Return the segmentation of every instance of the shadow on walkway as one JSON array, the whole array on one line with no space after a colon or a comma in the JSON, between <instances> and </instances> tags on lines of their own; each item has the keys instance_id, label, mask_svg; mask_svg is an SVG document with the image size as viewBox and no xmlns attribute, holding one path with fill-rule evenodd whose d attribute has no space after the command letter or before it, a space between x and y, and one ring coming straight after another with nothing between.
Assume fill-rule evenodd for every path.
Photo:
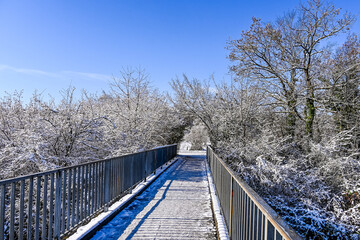
<instances>
[{"instance_id":1,"label":"shadow on walkway","mask_svg":"<svg viewBox=\"0 0 360 240\"><path fill-rule=\"evenodd\" d=\"M150 208L133 229L126 239L132 239L146 220L166 197L167 194L171 186L174 181L181 181L198 182L203 181L206 177L206 172L203 171L200 165L203 164L203 156L189 156L179 159L177 165L171 167L163 174L127 207L116 216L106 225L100 230L96 234L92 239L118 239L133 221L135 219L137 219L138 214L144 210L152 200L152 204L156 201L154 205ZM185 191L179 186L177 187L172 187L170 191ZM160 198L156 196L159 191L164 191ZM198 191L195 187L194 189L190 189L190 191ZM190 162L192 164L185 164ZM192 200L188 198L185 200ZM181 200L180 198L175 200ZM196 201L198 199L192 199ZM154 232L157 229L153 229ZM184 221L188 219L183 219Z\"/></svg>"}]
</instances>

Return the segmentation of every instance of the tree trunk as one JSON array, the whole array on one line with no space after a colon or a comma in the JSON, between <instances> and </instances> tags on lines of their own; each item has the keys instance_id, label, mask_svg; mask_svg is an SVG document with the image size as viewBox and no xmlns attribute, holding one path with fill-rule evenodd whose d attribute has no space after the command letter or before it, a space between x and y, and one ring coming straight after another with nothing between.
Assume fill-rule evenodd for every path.
<instances>
[{"instance_id":1,"label":"tree trunk","mask_svg":"<svg viewBox=\"0 0 360 240\"><path fill-rule=\"evenodd\" d=\"M311 82L308 69L305 72L306 81L306 85L307 89L306 88L307 94L305 108L304 112L305 122L305 127L306 133L309 137L311 140L313 137L313 124L316 112L315 107L315 103L314 98L315 100L314 88Z\"/></svg>"}]
</instances>

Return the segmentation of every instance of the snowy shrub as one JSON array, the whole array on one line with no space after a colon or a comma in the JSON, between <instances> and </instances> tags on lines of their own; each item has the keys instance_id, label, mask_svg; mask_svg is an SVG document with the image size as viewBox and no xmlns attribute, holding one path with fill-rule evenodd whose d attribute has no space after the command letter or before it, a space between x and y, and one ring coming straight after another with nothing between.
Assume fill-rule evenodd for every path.
<instances>
[{"instance_id":1,"label":"snowy shrub","mask_svg":"<svg viewBox=\"0 0 360 240\"><path fill-rule=\"evenodd\" d=\"M272 142L267 139L250 144L244 151L225 151L219 147L218 151L250 186L258 193L303 237L309 239L358 239L360 228L360 160L351 157L339 156L339 147L334 147L342 145L336 141L345 141L342 137L345 133L340 133L328 142L311 143L311 152L307 154L303 152L294 144L289 144L287 138L280 139ZM236 145L228 144L227 148L236 149ZM283 155L293 150L293 154L287 154Z\"/></svg>"},{"instance_id":2,"label":"snowy shrub","mask_svg":"<svg viewBox=\"0 0 360 240\"><path fill-rule=\"evenodd\" d=\"M149 149L158 146L180 142L183 136L183 131L189 123L188 119L180 115L178 111L169 103L165 95L150 87L147 74L141 69L133 69L129 68L122 71L119 78L114 78L111 91L98 96L88 94L84 90L80 96L75 97L75 88L71 87L62 91L62 98L59 102L51 98L45 102L40 94L35 93L28 103L24 105L21 92L16 92L12 94L8 94L0 100L0 179L14 177L52 169L59 167L63 167Z\"/></svg>"}]
</instances>

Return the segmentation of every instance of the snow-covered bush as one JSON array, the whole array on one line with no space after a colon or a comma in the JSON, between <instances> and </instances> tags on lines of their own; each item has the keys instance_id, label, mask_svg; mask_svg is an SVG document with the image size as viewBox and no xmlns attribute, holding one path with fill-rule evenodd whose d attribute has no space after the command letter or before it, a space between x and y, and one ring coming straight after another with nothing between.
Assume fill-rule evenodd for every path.
<instances>
[{"instance_id":1,"label":"snow-covered bush","mask_svg":"<svg viewBox=\"0 0 360 240\"><path fill-rule=\"evenodd\" d=\"M193 126L192 126L187 134L185 134L184 139L184 141L190 144L191 145L189 145L191 150L201 150L206 149L206 146L209 141L208 133L207 132L206 128L201 122L195 121Z\"/></svg>"},{"instance_id":2,"label":"snow-covered bush","mask_svg":"<svg viewBox=\"0 0 360 240\"><path fill-rule=\"evenodd\" d=\"M339 147L344 140L341 136L345 134L341 132L328 142L311 143L311 151L307 154L294 144L289 144L287 138L270 141L265 136L264 141L260 140L250 144L246 149L232 151L217 149L221 154L246 182L268 202L299 234L308 239L358 239L360 230L360 161L352 156L339 156ZM227 148L236 149L236 144L228 144Z\"/></svg>"},{"instance_id":3,"label":"snow-covered bush","mask_svg":"<svg viewBox=\"0 0 360 240\"><path fill-rule=\"evenodd\" d=\"M120 155L126 153L136 152L158 146L180 142L183 136L183 131L189 123L188 119L180 115L168 101L165 95L150 87L147 74L141 69L134 70L129 68L124 70L119 78L115 78L110 92L105 92L99 96L87 94L84 90L80 96L76 95L75 89L71 87L62 91L62 98L59 102L53 99L43 100L41 95L35 93L28 103L24 105L21 92L9 94L0 99L0 179L30 174L32 173Z\"/></svg>"}]
</instances>

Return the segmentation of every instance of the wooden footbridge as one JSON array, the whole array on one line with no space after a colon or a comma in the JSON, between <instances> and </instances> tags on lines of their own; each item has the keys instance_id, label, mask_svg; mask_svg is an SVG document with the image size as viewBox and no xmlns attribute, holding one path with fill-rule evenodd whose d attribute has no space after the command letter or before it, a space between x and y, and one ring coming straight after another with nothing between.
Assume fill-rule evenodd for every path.
<instances>
[{"instance_id":1,"label":"wooden footbridge","mask_svg":"<svg viewBox=\"0 0 360 240\"><path fill-rule=\"evenodd\" d=\"M184 155L177 155L177 145L170 145L142 152L65 168L0 181L0 239L148 239L297 239L301 239L271 208L218 157L210 147L202 154L188 153Z\"/></svg>"}]
</instances>

